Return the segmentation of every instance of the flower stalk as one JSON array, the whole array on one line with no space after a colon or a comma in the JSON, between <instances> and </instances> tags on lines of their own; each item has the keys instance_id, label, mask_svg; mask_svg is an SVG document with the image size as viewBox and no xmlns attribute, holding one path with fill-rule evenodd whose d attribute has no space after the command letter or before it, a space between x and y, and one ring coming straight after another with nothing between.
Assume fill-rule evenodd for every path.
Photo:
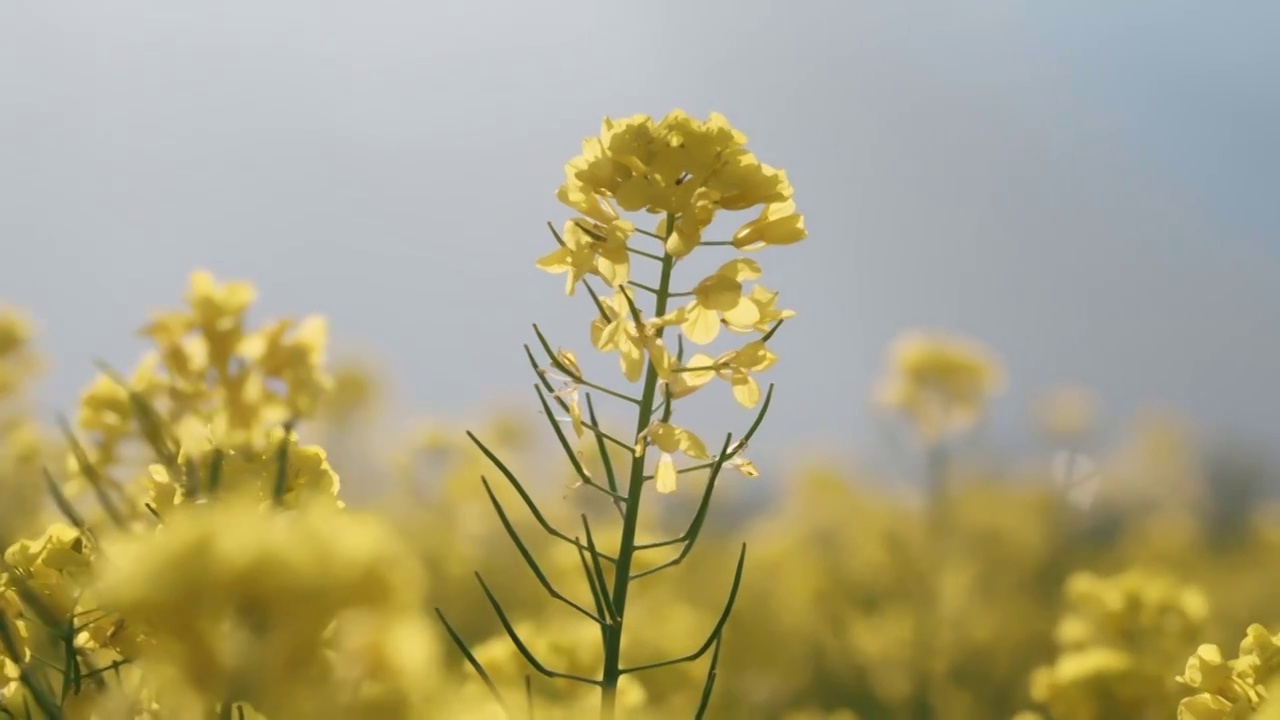
<instances>
[{"instance_id":1,"label":"flower stalk","mask_svg":"<svg viewBox=\"0 0 1280 720\"><path fill-rule=\"evenodd\" d=\"M535 324L534 329L548 366L524 348L538 379L534 389L543 413L581 488L608 498L621 520L615 553L603 552L585 514L581 534L572 535L552 525L521 481L475 434L467 434L510 485L545 533L574 547L591 597L590 607L580 604L552 584L511 521L486 478L481 481L504 530L546 594L599 626L601 658L598 675L588 676L549 667L532 653L505 609L482 578L476 578L516 651L541 675L599 688L599 718L613 720L622 712L619 689L626 676L713 656L693 714L705 716L717 677L720 645L745 570L746 546L741 548L725 604L703 642L686 654L634 666L625 666L622 649L634 581L681 564L699 539L721 471L727 466L753 478L757 471L742 454L770 406L772 386L763 395L754 375L770 368L778 359L765 344L793 312L776 308L777 293L760 286L743 287L761 276L760 264L744 257L732 259L691 287L676 285L679 261L702 245L746 251L795 243L805 237L802 218L795 211L785 173L761 163L744 148L746 138L718 114L700 122L676 110L657 123L645 116L605 121L600 136L586 140L583 154L569 162L558 198L580 215L551 230L557 248L536 263L543 271L566 274L566 296L584 287L598 313L590 327L595 349L616 355L624 378L640 389L634 396L585 377L572 352L555 349ZM675 423L675 403L719 379L727 382L738 404L759 410L748 431L736 442L731 432L713 456L696 433ZM645 540L640 537L646 484L661 494L676 492L680 478L695 472L708 473L702 497L685 530L673 539ZM719 211L745 209L761 205L759 217L744 224L729 243L701 243L701 233ZM592 392L633 405L636 415L631 439L603 430ZM685 359L685 341L706 346L724 333L757 335L755 339L715 356L699 353ZM468 646L440 612L449 635L510 717L512 710ZM655 231L643 230L619 215L619 211L646 211L663 219ZM635 571L638 553L677 546L672 558ZM577 446L581 441L595 446L605 478L592 477ZM632 257L658 264L656 282L632 278ZM635 234L661 241L659 251L639 250L628 243ZM627 448L630 464L616 468L608 446ZM613 295L599 293L587 279L603 280ZM677 331L674 354L667 349L668 328Z\"/></svg>"}]
</instances>

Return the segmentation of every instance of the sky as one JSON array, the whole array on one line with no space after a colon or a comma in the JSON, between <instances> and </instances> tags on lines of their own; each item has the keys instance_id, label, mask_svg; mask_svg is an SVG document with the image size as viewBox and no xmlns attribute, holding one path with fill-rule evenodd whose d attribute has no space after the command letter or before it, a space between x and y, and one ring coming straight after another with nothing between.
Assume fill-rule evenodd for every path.
<instances>
[{"instance_id":1,"label":"sky","mask_svg":"<svg viewBox=\"0 0 1280 720\"><path fill-rule=\"evenodd\" d=\"M993 429L1017 439L1035 395L1065 381L1097 389L1108 423L1118 427L1147 405L1182 411L1205 431L1280 448L1275 375L1280 365L1280 179L1279 6L1272 3L938 3L924 11L889 2L518 2L514 0L325 2L9 0L0 7L0 297L39 318L42 345L55 362L43 386L47 411L71 409L97 358L127 368L144 347L133 334L150 312L179 302L190 270L200 267L259 286L261 317L322 312L331 319L336 354L373 353L395 378L394 416L475 417L497 404L535 412L522 345L535 321L559 344L587 353L586 308L532 262L553 247L545 225L569 217L553 196L567 161L607 115L721 112L745 132L762 161L787 169L811 236L800 245L759 253L765 281L797 315L777 337L776 401L754 452L767 458L866 457L881 451L879 427L866 402L889 341L905 327L936 327L974 336L1002 354L1011 384L993 410ZM690 411L694 428L712 437L750 421L721 393Z\"/></svg>"}]
</instances>

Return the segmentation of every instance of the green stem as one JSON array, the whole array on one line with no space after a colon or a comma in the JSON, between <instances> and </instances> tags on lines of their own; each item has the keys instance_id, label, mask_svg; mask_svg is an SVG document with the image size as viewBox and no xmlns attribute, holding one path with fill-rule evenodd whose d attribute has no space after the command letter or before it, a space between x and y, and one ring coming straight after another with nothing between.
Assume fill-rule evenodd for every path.
<instances>
[{"instance_id":1,"label":"green stem","mask_svg":"<svg viewBox=\"0 0 1280 720\"><path fill-rule=\"evenodd\" d=\"M617 684L622 674L620 654L626 607L631 578L631 567L636 545L641 497L645 479L645 460L647 453L643 452L632 458L627 491L627 498L611 594L616 620L605 633L601 704L601 720L615 720ZM644 432L652 420L654 401L657 394L658 376L651 362L646 369L636 427L636 436ZM654 317L666 314L674 260L670 255L663 255ZM674 223L674 218L668 215L667 226L669 233ZM658 337L661 339L662 329L657 329Z\"/></svg>"},{"instance_id":2,"label":"green stem","mask_svg":"<svg viewBox=\"0 0 1280 720\"><path fill-rule=\"evenodd\" d=\"M941 629L940 587L946 564L943 556L949 542L948 511L950 492L947 475L947 452L941 441L934 441L927 453L927 490L925 515L922 599L918 607L918 621L915 629L914 666L918 674L911 717L915 720L933 720L937 715L937 709L934 705L939 664L937 634Z\"/></svg>"}]
</instances>

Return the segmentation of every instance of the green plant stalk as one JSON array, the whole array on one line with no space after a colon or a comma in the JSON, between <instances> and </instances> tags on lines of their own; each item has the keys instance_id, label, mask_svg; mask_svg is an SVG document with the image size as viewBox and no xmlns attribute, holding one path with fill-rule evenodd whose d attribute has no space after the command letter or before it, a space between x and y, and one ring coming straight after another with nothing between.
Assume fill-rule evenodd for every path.
<instances>
[{"instance_id":1,"label":"green plant stalk","mask_svg":"<svg viewBox=\"0 0 1280 720\"><path fill-rule=\"evenodd\" d=\"M645 479L646 451L632 457L623 522L611 595L617 619L605 632L600 716L604 720L614 720L616 712L616 697L617 685L622 673L620 656L626 606L631 578L631 566L636 547L640 503ZM650 362L646 369L636 428L636 437L644 432L651 422L659 375ZM655 318L664 315L667 311L674 257L664 254L655 306ZM668 214L666 226L668 236L674 227L674 218ZM656 331L661 340L662 329Z\"/></svg>"},{"instance_id":2,"label":"green plant stalk","mask_svg":"<svg viewBox=\"0 0 1280 720\"><path fill-rule=\"evenodd\" d=\"M914 665L918 674L911 716L913 720L933 720L938 714L934 704L937 680L937 634L942 627L941 616L940 584L945 567L944 554L949 542L949 511L950 490L947 474L947 455L945 447L939 442L934 442L927 452L927 487L925 527L923 595L915 632Z\"/></svg>"}]
</instances>

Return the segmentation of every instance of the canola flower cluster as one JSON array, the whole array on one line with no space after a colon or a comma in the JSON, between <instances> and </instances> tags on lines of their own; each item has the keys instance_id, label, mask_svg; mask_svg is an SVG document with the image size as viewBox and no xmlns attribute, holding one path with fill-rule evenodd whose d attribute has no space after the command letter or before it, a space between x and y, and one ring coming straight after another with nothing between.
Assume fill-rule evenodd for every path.
<instances>
[{"instance_id":1,"label":"canola flower cluster","mask_svg":"<svg viewBox=\"0 0 1280 720\"><path fill-rule=\"evenodd\" d=\"M1253 714L1269 696L1268 687L1274 692L1280 676L1280 637L1271 634L1260 624L1251 624L1240 644L1237 658L1225 661L1221 649L1216 644L1202 644L1187 662L1185 672L1176 679L1194 690L1196 694L1181 701L1178 707L1178 720L1228 720L1241 717L1272 718L1280 714L1280 706L1268 704L1265 711Z\"/></svg>"},{"instance_id":2,"label":"canola flower cluster","mask_svg":"<svg viewBox=\"0 0 1280 720\"><path fill-rule=\"evenodd\" d=\"M127 374L100 364L73 418L52 431L38 421L29 399L42 363L26 316L0 309L0 717L98 720L398 718L725 718L802 720L1161 719L1280 718L1276 694L1280 595L1257 574L1280 550L1280 516L1259 496L1214 504L1203 465L1176 426L1139 424L1131 441L1103 465L1108 481L1083 513L1040 471L999 470L965 453L967 437L1002 391L1005 373L995 353L970 339L938 331L905 332L888 349L883 381L871 393L925 459L924 499L842 468L809 461L778 480L768 508L747 512L741 478L760 476L744 452L765 418L772 392L757 377L776 363L775 337L793 314L760 280L762 257L806 238L786 174L758 160L723 116L697 119L679 112L607 121L570 162L557 196L573 213L537 266L567 276L566 295L589 298L594 316L583 334L595 350L617 357L618 379L588 377L573 351L555 347L538 328L528 353L545 435L519 415L499 416L469 430L436 421L389 445L375 426L385 379L357 365L331 366L324 318L254 322L254 287L196 271L180 308L153 316L141 331L151 347ZM752 417L746 429L709 443L677 413L680 400L719 382ZM1049 440L1085 446L1099 405L1095 395L1071 388L1040 408L1039 426ZM726 237L711 236L713 220L741 210L753 213ZM682 273L693 254L721 253L710 275ZM389 495L355 499L374 474L396 480ZM1227 659L1217 643L1237 640L1247 627L1236 658ZM630 414L619 431L605 401Z\"/></svg>"},{"instance_id":3,"label":"canola flower cluster","mask_svg":"<svg viewBox=\"0 0 1280 720\"><path fill-rule=\"evenodd\" d=\"M1051 717L1103 717L1123 711L1125 718L1166 717L1161 701L1177 694L1168 668L1182 658L1185 647L1202 634L1208 611L1208 599L1197 586L1187 586L1166 575L1132 569L1109 578L1086 572L1069 576L1064 589L1065 610L1053 633L1059 652L1052 664L1035 670L1031 678L1031 699L1049 709Z\"/></svg>"}]
</instances>

